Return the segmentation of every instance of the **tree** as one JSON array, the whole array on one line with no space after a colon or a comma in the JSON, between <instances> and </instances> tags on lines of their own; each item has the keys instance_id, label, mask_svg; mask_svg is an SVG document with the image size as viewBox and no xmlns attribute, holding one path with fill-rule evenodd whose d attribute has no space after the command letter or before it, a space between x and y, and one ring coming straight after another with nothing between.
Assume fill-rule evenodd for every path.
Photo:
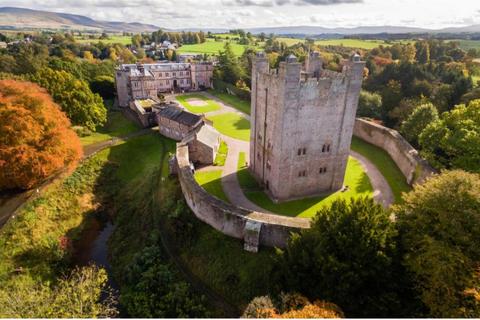
<instances>
[{"instance_id":1,"label":"tree","mask_svg":"<svg viewBox=\"0 0 480 320\"><path fill-rule=\"evenodd\" d=\"M480 191L480 175L469 173L459 170L445 172L428 180L423 184L415 186L414 190L403 197L404 202L395 208L395 212L400 229L402 244L405 251L404 262L408 269L413 275L417 286L420 290L422 302L429 308L429 317L455 318L460 317L480 317L480 304L478 292L480 281L478 270L480 263Z\"/></svg>"},{"instance_id":2,"label":"tree","mask_svg":"<svg viewBox=\"0 0 480 320\"><path fill-rule=\"evenodd\" d=\"M439 120L438 112L435 106L430 103L418 105L402 124L400 130L402 134L414 147L418 147L418 138L422 131L431 123Z\"/></svg>"},{"instance_id":3,"label":"tree","mask_svg":"<svg viewBox=\"0 0 480 320\"><path fill-rule=\"evenodd\" d=\"M255 297L249 304L243 313L242 318L343 318L343 312L335 304L316 300L313 304L304 296L295 293L291 294L287 294L281 293L279 298L275 299L277 302L276 306L269 296Z\"/></svg>"},{"instance_id":4,"label":"tree","mask_svg":"<svg viewBox=\"0 0 480 320\"><path fill-rule=\"evenodd\" d=\"M115 94L115 80L110 76L98 76L90 83L90 87L93 93L99 94L103 99L113 99Z\"/></svg>"},{"instance_id":5,"label":"tree","mask_svg":"<svg viewBox=\"0 0 480 320\"><path fill-rule=\"evenodd\" d=\"M95 131L96 127L103 125L106 121L106 110L101 97L97 94L93 94L86 82L75 78L70 74L64 71L57 71L49 68L45 68L32 75L30 79L46 89L52 96L54 101L58 103L74 125L79 125L84 126L90 130Z\"/></svg>"},{"instance_id":6,"label":"tree","mask_svg":"<svg viewBox=\"0 0 480 320\"><path fill-rule=\"evenodd\" d=\"M75 165L80 158L82 153L81 145L77 136L70 128L70 123L67 118L53 101L49 95L36 85L32 83L9 80L0 80L0 132L0 190L15 189L27 189L39 184L45 179L63 168Z\"/></svg>"},{"instance_id":7,"label":"tree","mask_svg":"<svg viewBox=\"0 0 480 320\"><path fill-rule=\"evenodd\" d=\"M293 235L288 242L287 248L279 255L278 270L278 281L284 290L300 292L310 299L332 301L341 306L349 317L361 317L394 316L399 300L393 289L400 275L394 273L396 266L394 259L396 248L395 238L397 234L389 213L369 198L364 199L340 200L333 202L331 206L321 209L313 220L310 228Z\"/></svg>"},{"instance_id":8,"label":"tree","mask_svg":"<svg viewBox=\"0 0 480 320\"><path fill-rule=\"evenodd\" d=\"M221 78L224 81L234 85L239 80L243 79L245 76L244 72L240 64L238 59L234 53L229 42L225 42L224 51L220 52L218 59L219 60L218 69L220 70Z\"/></svg>"},{"instance_id":9,"label":"tree","mask_svg":"<svg viewBox=\"0 0 480 320\"><path fill-rule=\"evenodd\" d=\"M421 148L422 155L436 167L441 168L458 168L473 172L480 172L480 132L480 100L473 100L467 105L462 104L456 106L453 110L443 113L439 119L430 123L422 132L419 137L419 144Z\"/></svg>"},{"instance_id":10,"label":"tree","mask_svg":"<svg viewBox=\"0 0 480 320\"><path fill-rule=\"evenodd\" d=\"M61 280L52 288L41 284L19 283L13 286L0 289L0 314L3 317L18 318L83 318L112 317L118 314L116 307L116 302L111 290L107 285L107 275L105 269L100 269L94 266L74 269L71 274Z\"/></svg>"},{"instance_id":11,"label":"tree","mask_svg":"<svg viewBox=\"0 0 480 320\"><path fill-rule=\"evenodd\" d=\"M357 116L362 117L367 117L379 119L381 117L382 97L378 94L369 92L363 89L360 93L357 112Z\"/></svg>"}]
</instances>

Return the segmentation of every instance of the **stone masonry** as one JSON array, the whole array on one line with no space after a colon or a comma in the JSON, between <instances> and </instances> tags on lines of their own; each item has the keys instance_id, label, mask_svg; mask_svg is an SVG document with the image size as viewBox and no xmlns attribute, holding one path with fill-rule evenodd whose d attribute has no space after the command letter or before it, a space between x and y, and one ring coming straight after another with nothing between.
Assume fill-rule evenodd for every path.
<instances>
[{"instance_id":1,"label":"stone masonry","mask_svg":"<svg viewBox=\"0 0 480 320\"><path fill-rule=\"evenodd\" d=\"M275 70L270 70L265 53L258 53L253 65L252 78L250 160L249 168L258 181L262 184L271 198L276 201L283 201L332 192L342 188L350 147L356 112L363 76L364 64L358 55L354 55L351 60L344 63L341 73L322 69L322 61L317 51L307 57L304 68L292 54Z\"/></svg>"}]
</instances>

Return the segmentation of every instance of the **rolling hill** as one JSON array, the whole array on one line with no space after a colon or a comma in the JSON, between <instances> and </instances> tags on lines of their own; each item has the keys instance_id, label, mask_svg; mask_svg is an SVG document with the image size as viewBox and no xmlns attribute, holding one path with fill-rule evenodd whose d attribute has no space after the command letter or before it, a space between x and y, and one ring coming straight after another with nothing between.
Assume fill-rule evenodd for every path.
<instances>
[{"instance_id":1,"label":"rolling hill","mask_svg":"<svg viewBox=\"0 0 480 320\"><path fill-rule=\"evenodd\" d=\"M158 30L160 28L150 24L118 22L110 21L98 21L84 16L64 13L60 13L12 7L0 7L0 28L15 29L55 29L103 31L112 32L149 32Z\"/></svg>"}]
</instances>

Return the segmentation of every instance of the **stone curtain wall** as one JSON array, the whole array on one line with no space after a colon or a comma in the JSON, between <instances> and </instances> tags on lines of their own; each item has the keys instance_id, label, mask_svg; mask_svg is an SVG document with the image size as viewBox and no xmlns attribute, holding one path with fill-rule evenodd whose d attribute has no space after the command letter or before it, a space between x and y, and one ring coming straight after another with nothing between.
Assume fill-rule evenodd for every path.
<instances>
[{"instance_id":1,"label":"stone curtain wall","mask_svg":"<svg viewBox=\"0 0 480 320\"><path fill-rule=\"evenodd\" d=\"M244 239L246 249L251 249L248 251L257 251L259 245L274 247L284 248L291 232L299 231L301 229L310 227L310 220L305 218L295 218L256 212L237 207L223 201L206 192L195 180L191 170L188 152L188 146L182 143L177 144L176 157L177 171L183 194L188 205L193 212L198 218L226 235L240 239ZM251 225L256 226L251 229ZM252 233L258 233L253 236Z\"/></svg>"},{"instance_id":2,"label":"stone curtain wall","mask_svg":"<svg viewBox=\"0 0 480 320\"><path fill-rule=\"evenodd\" d=\"M355 122L353 135L367 142L383 149L388 153L397 165L405 177L407 182L411 185L422 182L432 174L436 172L426 161L419 156L418 151L413 148L397 131L363 119L357 118Z\"/></svg>"}]
</instances>

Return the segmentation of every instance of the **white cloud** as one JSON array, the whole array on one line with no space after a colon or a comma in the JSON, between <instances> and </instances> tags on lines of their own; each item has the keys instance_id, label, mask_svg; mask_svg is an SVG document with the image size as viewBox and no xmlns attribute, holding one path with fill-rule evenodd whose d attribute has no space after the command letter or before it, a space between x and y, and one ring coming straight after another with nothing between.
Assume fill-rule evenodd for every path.
<instances>
[{"instance_id":1,"label":"white cloud","mask_svg":"<svg viewBox=\"0 0 480 320\"><path fill-rule=\"evenodd\" d=\"M453 6L451 0L399 0L395 1L383 0L204 0L200 1L196 0L0 0L0 6L15 6L52 11L79 14L102 20L150 23L165 28L187 28L191 27L236 28L299 25L314 25L328 27L344 27L374 25L400 25L436 28L472 24L480 24L480 11L476 1L457 0Z\"/></svg>"}]
</instances>

